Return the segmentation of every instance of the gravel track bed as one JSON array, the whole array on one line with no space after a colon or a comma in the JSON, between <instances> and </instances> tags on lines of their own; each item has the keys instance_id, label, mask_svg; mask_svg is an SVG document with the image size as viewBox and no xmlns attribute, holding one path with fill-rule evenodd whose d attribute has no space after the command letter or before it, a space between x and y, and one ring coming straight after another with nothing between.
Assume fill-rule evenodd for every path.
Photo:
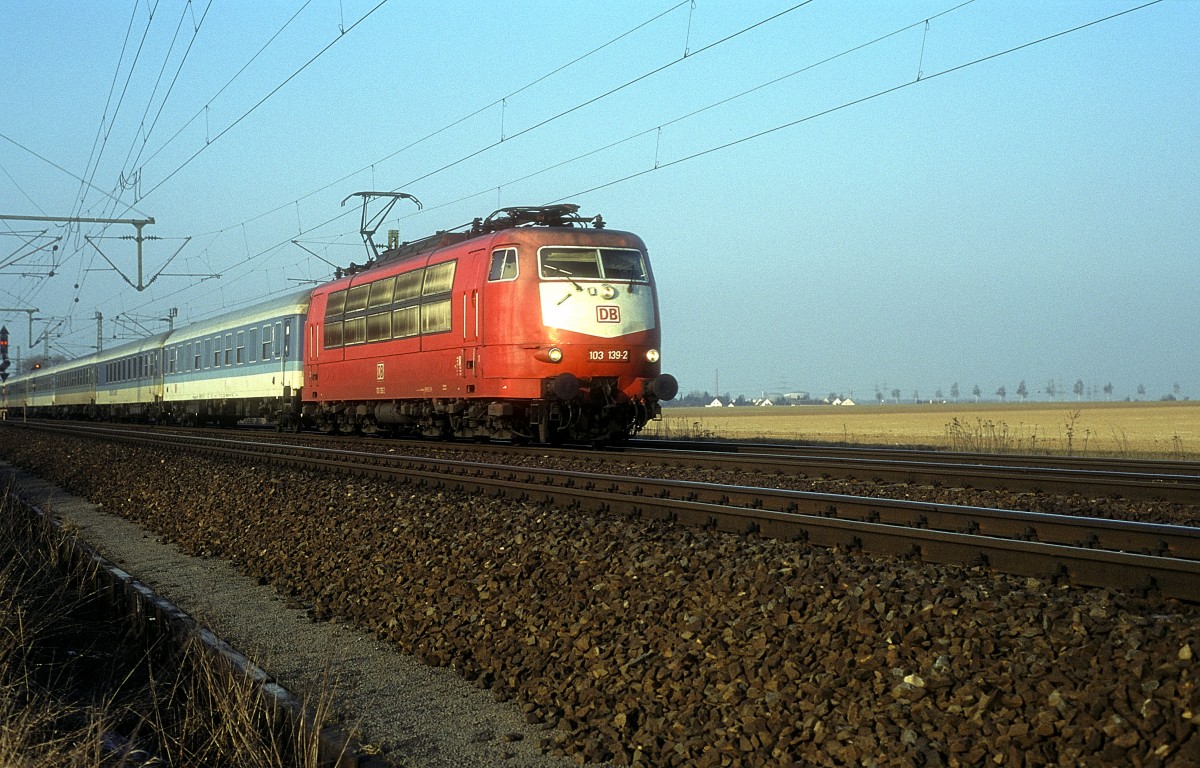
<instances>
[{"instance_id":1,"label":"gravel track bed","mask_svg":"<svg viewBox=\"0 0 1200 768\"><path fill-rule=\"evenodd\" d=\"M453 667L462 677L516 703L528 722L541 725L545 749L579 760L648 765L1194 765L1200 763L1196 651L1200 651L1200 607L1040 581L677 527L657 522L582 515L531 504L423 491L394 483L340 479L188 457L184 460L99 443L8 433L0 439L4 456L129 519L194 555L218 557L308 609L311 618L353 623L431 665Z\"/></svg>"},{"instance_id":2,"label":"gravel track bed","mask_svg":"<svg viewBox=\"0 0 1200 768\"><path fill-rule=\"evenodd\" d=\"M1076 494L1055 494L799 476L751 469L737 471L692 467L660 466L614 452L599 451L580 458L552 456L539 453L536 447L516 448L501 455L431 442L369 438L350 439L303 434L281 437L269 432L257 432L250 439L258 441L281 441L358 451L445 458L451 460L561 469L569 471L598 472L628 476L679 480L940 503L1187 526L1200 526L1200 506L1158 501L1134 501L1113 497L1089 497ZM206 436L229 437L229 431L208 431Z\"/></svg>"}]
</instances>

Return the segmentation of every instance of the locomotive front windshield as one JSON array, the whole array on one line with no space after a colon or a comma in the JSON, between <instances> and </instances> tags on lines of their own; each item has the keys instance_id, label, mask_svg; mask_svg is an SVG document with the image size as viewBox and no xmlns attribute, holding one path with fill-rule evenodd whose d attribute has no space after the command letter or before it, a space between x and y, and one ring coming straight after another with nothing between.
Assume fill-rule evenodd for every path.
<instances>
[{"instance_id":1,"label":"locomotive front windshield","mask_svg":"<svg viewBox=\"0 0 1200 768\"><path fill-rule=\"evenodd\" d=\"M627 282L646 281L647 277L644 258L640 251L631 249L569 247L544 247L539 251L540 273L543 278L565 280L594 279Z\"/></svg>"}]
</instances>

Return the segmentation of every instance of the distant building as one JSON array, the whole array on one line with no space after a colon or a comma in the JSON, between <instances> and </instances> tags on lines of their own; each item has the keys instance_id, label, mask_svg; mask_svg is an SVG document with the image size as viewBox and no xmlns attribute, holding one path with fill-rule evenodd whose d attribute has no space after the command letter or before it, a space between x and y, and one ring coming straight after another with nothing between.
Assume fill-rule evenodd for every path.
<instances>
[{"instance_id":1,"label":"distant building","mask_svg":"<svg viewBox=\"0 0 1200 768\"><path fill-rule=\"evenodd\" d=\"M723 407L725 404L721 401L719 397L716 398L705 407Z\"/></svg>"}]
</instances>

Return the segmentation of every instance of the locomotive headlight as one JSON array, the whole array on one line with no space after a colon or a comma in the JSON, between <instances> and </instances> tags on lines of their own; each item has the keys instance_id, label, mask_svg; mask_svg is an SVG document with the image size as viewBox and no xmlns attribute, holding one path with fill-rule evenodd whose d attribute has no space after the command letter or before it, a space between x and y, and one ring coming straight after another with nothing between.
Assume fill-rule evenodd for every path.
<instances>
[{"instance_id":1,"label":"locomotive headlight","mask_svg":"<svg viewBox=\"0 0 1200 768\"><path fill-rule=\"evenodd\" d=\"M559 348L553 347L548 349L539 349L534 352L534 358L542 362L559 363L563 358L563 351Z\"/></svg>"},{"instance_id":2,"label":"locomotive headlight","mask_svg":"<svg viewBox=\"0 0 1200 768\"><path fill-rule=\"evenodd\" d=\"M600 292L601 298L605 300L611 300L617 297L617 291L615 287L611 285L606 284L601 287Z\"/></svg>"},{"instance_id":3,"label":"locomotive headlight","mask_svg":"<svg viewBox=\"0 0 1200 768\"><path fill-rule=\"evenodd\" d=\"M645 356L648 362L653 363L657 363L660 358L660 352L656 349L650 349L646 352Z\"/></svg>"}]
</instances>

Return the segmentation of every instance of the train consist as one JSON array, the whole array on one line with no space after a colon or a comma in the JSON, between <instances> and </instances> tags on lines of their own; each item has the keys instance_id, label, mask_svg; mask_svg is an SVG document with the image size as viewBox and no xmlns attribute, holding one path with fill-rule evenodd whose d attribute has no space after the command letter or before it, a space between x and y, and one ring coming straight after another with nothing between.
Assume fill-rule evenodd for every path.
<instances>
[{"instance_id":1,"label":"train consist","mask_svg":"<svg viewBox=\"0 0 1200 768\"><path fill-rule=\"evenodd\" d=\"M400 434L549 443L564 441L599 443L619 441L639 431L678 390L675 378L661 372L659 315L655 285L643 241L634 234L606 229L600 217L582 219L573 204L545 207L503 209L459 232L446 232L386 249L364 266L341 271L335 281L51 367L15 375L6 384L5 405L33 416L231 425L248 418L273 422L281 431L309 427L339 433Z\"/></svg>"}]
</instances>

